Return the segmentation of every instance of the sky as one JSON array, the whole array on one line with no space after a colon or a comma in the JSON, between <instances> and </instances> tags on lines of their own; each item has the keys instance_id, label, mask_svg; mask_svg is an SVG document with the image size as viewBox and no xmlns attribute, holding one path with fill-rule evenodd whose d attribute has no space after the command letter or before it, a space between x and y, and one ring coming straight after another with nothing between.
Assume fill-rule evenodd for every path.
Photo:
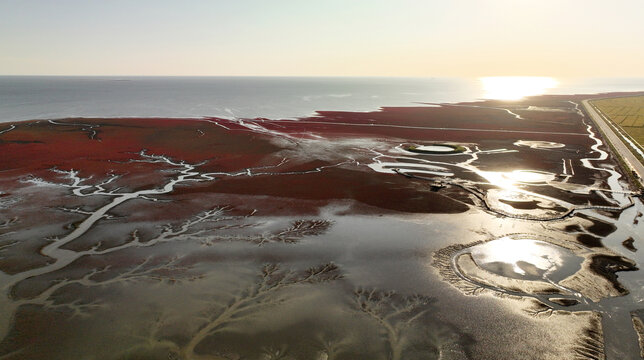
<instances>
[{"instance_id":1,"label":"sky","mask_svg":"<svg viewBox=\"0 0 644 360\"><path fill-rule=\"evenodd\" d=\"M525 76L582 77L644 77L644 22L644 0L258 0L130 0L0 0L0 75L122 75L249 76L411 76L434 77Z\"/></svg>"}]
</instances>

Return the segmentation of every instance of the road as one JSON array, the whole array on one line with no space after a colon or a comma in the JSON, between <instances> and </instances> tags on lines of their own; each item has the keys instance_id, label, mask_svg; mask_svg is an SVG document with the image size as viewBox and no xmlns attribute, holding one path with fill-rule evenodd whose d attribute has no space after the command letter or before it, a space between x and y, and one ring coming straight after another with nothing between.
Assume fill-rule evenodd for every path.
<instances>
[{"instance_id":1,"label":"road","mask_svg":"<svg viewBox=\"0 0 644 360\"><path fill-rule=\"evenodd\" d=\"M644 166L625 144L620 136L616 134L612 128L608 123L609 120L605 119L587 100L583 100L582 103L587 112L590 116L595 124L601 129L608 141L612 144L614 148L630 167L639 177L639 181L641 185L644 185Z\"/></svg>"}]
</instances>

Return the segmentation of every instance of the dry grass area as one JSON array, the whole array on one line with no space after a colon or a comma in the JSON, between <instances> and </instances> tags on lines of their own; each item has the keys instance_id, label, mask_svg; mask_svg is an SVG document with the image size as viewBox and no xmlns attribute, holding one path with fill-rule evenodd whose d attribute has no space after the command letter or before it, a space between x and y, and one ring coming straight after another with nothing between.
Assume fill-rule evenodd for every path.
<instances>
[{"instance_id":1,"label":"dry grass area","mask_svg":"<svg viewBox=\"0 0 644 360\"><path fill-rule=\"evenodd\" d=\"M613 121L618 124L636 140L640 144L644 144L644 96L637 96L633 97L627 97L606 99L602 99L593 101L596 106Z\"/></svg>"}]
</instances>

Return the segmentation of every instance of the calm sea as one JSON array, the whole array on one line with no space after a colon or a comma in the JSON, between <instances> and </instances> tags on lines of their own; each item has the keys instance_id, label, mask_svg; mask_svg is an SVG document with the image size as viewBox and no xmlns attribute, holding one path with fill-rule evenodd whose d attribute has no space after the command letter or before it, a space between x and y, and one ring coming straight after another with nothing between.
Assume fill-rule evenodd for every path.
<instances>
[{"instance_id":1,"label":"calm sea","mask_svg":"<svg viewBox=\"0 0 644 360\"><path fill-rule=\"evenodd\" d=\"M383 106L408 106L418 102L455 102L479 99L485 96L480 82L475 79L431 78L367 78L259 77L52 77L0 76L0 122L80 116L85 117L150 117L154 116L173 117L198 117L202 116L239 117L294 118L313 114L317 110L340 110L363 111L375 110ZM562 94L644 90L644 79L594 79L567 81L559 79L560 86L548 92Z\"/></svg>"}]
</instances>

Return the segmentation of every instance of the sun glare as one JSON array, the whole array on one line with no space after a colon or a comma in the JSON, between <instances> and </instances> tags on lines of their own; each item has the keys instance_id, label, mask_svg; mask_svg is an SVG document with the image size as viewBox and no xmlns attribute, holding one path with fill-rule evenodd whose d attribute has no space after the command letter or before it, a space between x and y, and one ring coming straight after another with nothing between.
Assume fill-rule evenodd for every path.
<instances>
[{"instance_id":1,"label":"sun glare","mask_svg":"<svg viewBox=\"0 0 644 360\"><path fill-rule=\"evenodd\" d=\"M518 100L524 97L543 94L549 89L557 87L558 83L556 79L549 77L507 77L503 76L501 77L483 77L479 79L482 84L484 93L483 96L485 99L508 100Z\"/></svg>"},{"instance_id":2,"label":"sun glare","mask_svg":"<svg viewBox=\"0 0 644 360\"><path fill-rule=\"evenodd\" d=\"M561 252L553 246L547 243L541 241L528 239L519 239L515 240L508 238L503 238L482 244L473 248L472 255L474 259L478 264L483 265L491 263L505 263L511 265L516 274L525 275L525 271L518 265L522 262L532 265L539 269L549 272L563 265L563 261Z\"/></svg>"}]
</instances>

